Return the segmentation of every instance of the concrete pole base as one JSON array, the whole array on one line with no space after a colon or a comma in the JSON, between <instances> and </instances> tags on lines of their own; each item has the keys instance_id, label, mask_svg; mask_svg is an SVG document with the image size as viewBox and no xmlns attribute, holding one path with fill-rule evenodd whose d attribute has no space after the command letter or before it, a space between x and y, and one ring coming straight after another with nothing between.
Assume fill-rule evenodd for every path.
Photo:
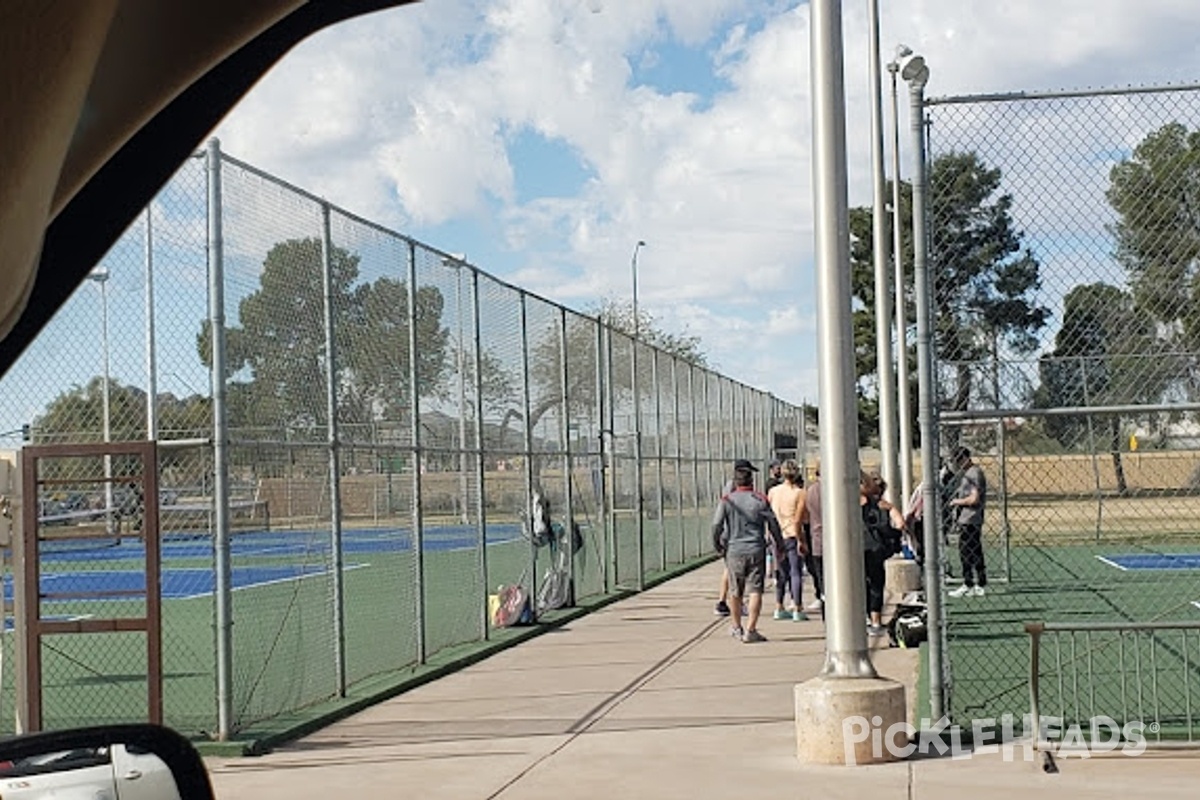
<instances>
[{"instance_id":1,"label":"concrete pole base","mask_svg":"<svg viewBox=\"0 0 1200 800\"><path fill-rule=\"evenodd\" d=\"M893 557L885 562L886 579L885 584L888 591L897 597L901 597L906 593L919 590L921 586L921 568L915 560Z\"/></svg>"},{"instance_id":2,"label":"concrete pole base","mask_svg":"<svg viewBox=\"0 0 1200 800\"><path fill-rule=\"evenodd\" d=\"M882 763L899 760L912 729L907 719L904 685L898 682L879 678L830 678L818 677L795 686L795 714L798 758L802 763L832 765L858 765Z\"/></svg>"}]
</instances>

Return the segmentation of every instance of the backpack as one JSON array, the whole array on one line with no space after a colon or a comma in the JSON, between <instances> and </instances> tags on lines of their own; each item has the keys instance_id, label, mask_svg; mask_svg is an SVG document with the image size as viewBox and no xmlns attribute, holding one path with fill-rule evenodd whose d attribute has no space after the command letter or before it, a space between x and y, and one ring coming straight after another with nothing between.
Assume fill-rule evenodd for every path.
<instances>
[{"instance_id":1,"label":"backpack","mask_svg":"<svg viewBox=\"0 0 1200 800\"><path fill-rule=\"evenodd\" d=\"M887 626L889 639L893 647L908 648L917 647L928 640L927 610L924 592L911 592L904 595L898 604Z\"/></svg>"},{"instance_id":2,"label":"backpack","mask_svg":"<svg viewBox=\"0 0 1200 800\"><path fill-rule=\"evenodd\" d=\"M496 595L492 595L489 599L492 624L498 628L506 628L511 626L532 624L535 619L528 592L522 584L500 585Z\"/></svg>"}]
</instances>

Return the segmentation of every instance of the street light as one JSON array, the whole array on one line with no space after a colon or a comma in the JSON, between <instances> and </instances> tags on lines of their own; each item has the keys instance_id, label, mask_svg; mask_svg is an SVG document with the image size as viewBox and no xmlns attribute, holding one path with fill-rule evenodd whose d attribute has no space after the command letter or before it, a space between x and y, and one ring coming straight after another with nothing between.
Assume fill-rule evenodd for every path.
<instances>
[{"instance_id":1,"label":"street light","mask_svg":"<svg viewBox=\"0 0 1200 800\"><path fill-rule=\"evenodd\" d=\"M902 60L912 55L912 49L902 44L897 46L894 59L886 65L891 78L891 103L893 180L892 193L894 285L895 297L894 305L896 335L899 436L899 467L903 502L912 496L912 416L909 390L910 380L907 356L907 326L902 242L900 142L898 108L897 79Z\"/></svg>"},{"instance_id":2,"label":"street light","mask_svg":"<svg viewBox=\"0 0 1200 800\"><path fill-rule=\"evenodd\" d=\"M111 441L110 414L110 373L107 283L111 275L107 269L97 269L89 274L88 279L99 285L101 301L102 390L102 431L103 441L107 443ZM112 464L110 455L105 454L104 461L106 511L106 531L110 536L114 533L113 504Z\"/></svg>"},{"instance_id":3,"label":"street light","mask_svg":"<svg viewBox=\"0 0 1200 800\"><path fill-rule=\"evenodd\" d=\"M638 257L640 249L648 245L642 240L638 240L633 251L631 259L632 289L633 339L637 340L639 336L638 297Z\"/></svg>"},{"instance_id":4,"label":"street light","mask_svg":"<svg viewBox=\"0 0 1200 800\"><path fill-rule=\"evenodd\" d=\"M879 34L879 0L869 0L869 68L871 91L871 139L873 179L873 246L878 397L879 405L878 416L882 474L888 487L887 496L894 505L902 505L905 500L896 498L901 486L895 475L898 470L897 452L898 438L897 433L896 386L891 353L891 301L886 213Z\"/></svg>"}]
</instances>

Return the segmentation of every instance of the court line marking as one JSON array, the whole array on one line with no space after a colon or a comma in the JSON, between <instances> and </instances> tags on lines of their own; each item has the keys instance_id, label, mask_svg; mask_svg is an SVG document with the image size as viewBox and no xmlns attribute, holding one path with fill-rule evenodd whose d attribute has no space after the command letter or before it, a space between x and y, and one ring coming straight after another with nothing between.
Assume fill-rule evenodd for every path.
<instances>
[{"instance_id":1,"label":"court line marking","mask_svg":"<svg viewBox=\"0 0 1200 800\"><path fill-rule=\"evenodd\" d=\"M251 588L255 588L309 578L323 576L331 574L332 570L323 567L320 571L306 572L286 577L247 584L235 587L231 591L236 592ZM176 600L190 600L205 597L212 597L215 593L215 585L212 591L188 595L179 595L162 598ZM358 563L344 566L343 572L348 572L353 570L371 566L371 563ZM212 572L211 570L193 569L189 571L199 571Z\"/></svg>"},{"instance_id":2,"label":"court line marking","mask_svg":"<svg viewBox=\"0 0 1200 800\"><path fill-rule=\"evenodd\" d=\"M1118 563L1110 559L1099 555L1094 556L1100 561L1111 566L1116 568L1122 571L1129 571L1129 568Z\"/></svg>"}]
</instances>

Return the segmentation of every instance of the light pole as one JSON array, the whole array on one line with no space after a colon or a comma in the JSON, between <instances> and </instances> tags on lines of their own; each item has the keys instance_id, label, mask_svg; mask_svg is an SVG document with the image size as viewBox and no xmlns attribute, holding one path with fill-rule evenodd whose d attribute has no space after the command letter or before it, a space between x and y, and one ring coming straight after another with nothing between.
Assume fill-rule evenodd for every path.
<instances>
[{"instance_id":1,"label":"light pole","mask_svg":"<svg viewBox=\"0 0 1200 800\"><path fill-rule=\"evenodd\" d=\"M878 0L869 0L870 23L869 64L871 91L871 139L873 178L873 245L878 398L879 402L878 421L883 477L888 487L887 495L891 502L902 507L904 499L897 500L897 492L901 491L897 481L896 384L892 365L891 328L892 317L886 211L883 145Z\"/></svg>"},{"instance_id":2,"label":"light pole","mask_svg":"<svg viewBox=\"0 0 1200 800\"><path fill-rule=\"evenodd\" d=\"M930 72L922 56L914 55L902 67L901 76L910 86L910 123L913 147L912 205L914 281L917 317L917 342L924 520L925 568L928 625L931 643L929 658L930 702L931 717L940 719L944 712L942 660L942 613L940 499L938 490L937 437L933 388L933 355L931 293L931 278L928 271L925 208L926 176L925 160L924 91Z\"/></svg>"},{"instance_id":3,"label":"light pole","mask_svg":"<svg viewBox=\"0 0 1200 800\"><path fill-rule=\"evenodd\" d=\"M900 144L897 85L897 75L900 69L900 60L913 54L906 45L898 45L895 58L886 65L891 77L891 95L893 183L892 190L894 283L895 300L896 356L898 393L899 445L899 467L902 490L902 503L912 496L912 418L909 388L910 381L907 354L907 327L902 238Z\"/></svg>"},{"instance_id":4,"label":"light pole","mask_svg":"<svg viewBox=\"0 0 1200 800\"><path fill-rule=\"evenodd\" d=\"M640 240L636 244L631 259L632 291L633 337L635 342L639 337L638 295L638 257L640 249L647 246L646 241Z\"/></svg>"},{"instance_id":5,"label":"light pole","mask_svg":"<svg viewBox=\"0 0 1200 800\"><path fill-rule=\"evenodd\" d=\"M101 302L102 390L102 436L105 443L111 442L109 335L108 316L107 283L111 273L106 269L98 269L89 274L88 278L99 286ZM114 532L112 469L111 456L106 454L104 458L105 491L106 507L106 533L111 536Z\"/></svg>"}]
</instances>

